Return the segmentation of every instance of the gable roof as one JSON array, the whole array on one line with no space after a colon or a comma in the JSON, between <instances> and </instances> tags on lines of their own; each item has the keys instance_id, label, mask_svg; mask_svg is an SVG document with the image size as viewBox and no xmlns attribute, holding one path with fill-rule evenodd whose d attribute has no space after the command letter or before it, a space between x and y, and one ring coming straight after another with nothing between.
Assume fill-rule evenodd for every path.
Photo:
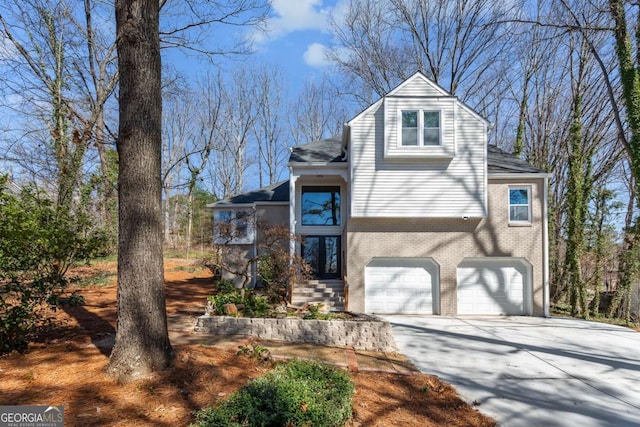
<instances>
[{"instance_id":1,"label":"gable roof","mask_svg":"<svg viewBox=\"0 0 640 427\"><path fill-rule=\"evenodd\" d=\"M488 125L489 121L474 110L456 96L451 94L445 89L430 79L422 72L419 70L412 75L379 99L367 107L346 123L350 125L356 121L378 105L387 97L393 97L405 87L411 83L412 81L417 79L421 80L433 88L436 92L440 93L442 97L455 99L458 104L459 105L480 121Z\"/></svg>"},{"instance_id":2,"label":"gable roof","mask_svg":"<svg viewBox=\"0 0 640 427\"><path fill-rule=\"evenodd\" d=\"M342 146L342 141L334 138L330 138L312 142L307 144L294 147L291 150L291 154L289 160L290 163L343 163L346 161Z\"/></svg>"},{"instance_id":3,"label":"gable roof","mask_svg":"<svg viewBox=\"0 0 640 427\"><path fill-rule=\"evenodd\" d=\"M245 193L221 200L208 206L209 207L217 207L241 204L252 204L258 202L289 202L289 180L285 180L260 189Z\"/></svg>"},{"instance_id":4,"label":"gable roof","mask_svg":"<svg viewBox=\"0 0 640 427\"><path fill-rule=\"evenodd\" d=\"M536 167L512 154L505 151L494 145L487 145L487 169L489 173L539 173L544 174L546 172Z\"/></svg>"}]
</instances>

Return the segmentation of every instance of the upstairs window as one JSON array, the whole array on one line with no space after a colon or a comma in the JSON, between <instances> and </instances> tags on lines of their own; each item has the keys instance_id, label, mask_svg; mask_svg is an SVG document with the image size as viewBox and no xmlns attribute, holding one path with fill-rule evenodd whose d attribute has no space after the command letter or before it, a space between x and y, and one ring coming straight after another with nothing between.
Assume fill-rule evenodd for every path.
<instances>
[{"instance_id":1,"label":"upstairs window","mask_svg":"<svg viewBox=\"0 0 640 427\"><path fill-rule=\"evenodd\" d=\"M424 146L435 146L440 145L440 112L436 111L423 111L423 136L422 140Z\"/></svg>"},{"instance_id":2,"label":"upstairs window","mask_svg":"<svg viewBox=\"0 0 640 427\"><path fill-rule=\"evenodd\" d=\"M408 110L403 110L401 113L401 140L402 146L437 146L441 145L441 124L440 111Z\"/></svg>"},{"instance_id":3,"label":"upstairs window","mask_svg":"<svg viewBox=\"0 0 640 427\"><path fill-rule=\"evenodd\" d=\"M525 223L527 224L531 222L531 210L530 187L526 186L513 186L509 188L509 223Z\"/></svg>"},{"instance_id":4,"label":"upstairs window","mask_svg":"<svg viewBox=\"0 0 640 427\"><path fill-rule=\"evenodd\" d=\"M219 244L251 244L254 240L254 219L253 210L249 209L231 209L227 210L214 210L214 243Z\"/></svg>"},{"instance_id":5,"label":"upstairs window","mask_svg":"<svg viewBox=\"0 0 640 427\"><path fill-rule=\"evenodd\" d=\"M326 225L331 226L337 226L341 225L341 208L340 186L302 186L302 193L301 207L302 225L307 226L322 226Z\"/></svg>"}]
</instances>

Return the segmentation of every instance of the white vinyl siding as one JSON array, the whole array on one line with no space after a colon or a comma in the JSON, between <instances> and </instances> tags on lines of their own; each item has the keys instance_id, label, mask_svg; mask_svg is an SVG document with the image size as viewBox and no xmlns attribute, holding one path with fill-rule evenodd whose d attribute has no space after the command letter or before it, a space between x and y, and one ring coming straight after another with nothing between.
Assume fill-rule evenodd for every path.
<instances>
[{"instance_id":1,"label":"white vinyl siding","mask_svg":"<svg viewBox=\"0 0 640 427\"><path fill-rule=\"evenodd\" d=\"M384 156L385 128L385 110L388 105L381 102L361 116L351 126L350 158L351 192L351 216L356 217L464 217L486 217L486 132L484 123L465 109L457 107L457 117L454 122L454 107L442 110L443 144L452 155L456 144L455 156L448 159L417 159L413 161L391 161ZM386 132L392 132L391 139L396 138L398 126L394 125ZM402 98L398 98L394 111L395 118ZM410 110L414 105L402 106ZM419 147L422 149L443 147Z\"/></svg>"},{"instance_id":2,"label":"white vinyl siding","mask_svg":"<svg viewBox=\"0 0 640 427\"><path fill-rule=\"evenodd\" d=\"M445 95L448 95L445 90L417 75L416 78L407 80L407 81L398 87L397 95L408 96L423 96L437 97Z\"/></svg>"}]
</instances>

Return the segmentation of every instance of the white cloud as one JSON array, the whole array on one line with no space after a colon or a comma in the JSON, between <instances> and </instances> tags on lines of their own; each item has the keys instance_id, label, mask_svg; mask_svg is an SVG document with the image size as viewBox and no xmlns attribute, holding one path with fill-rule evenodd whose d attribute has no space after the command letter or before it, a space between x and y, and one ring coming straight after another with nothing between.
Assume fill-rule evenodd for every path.
<instances>
[{"instance_id":1,"label":"white cloud","mask_svg":"<svg viewBox=\"0 0 640 427\"><path fill-rule=\"evenodd\" d=\"M303 58L306 64L312 67L320 68L329 65L329 62L326 57L326 52L327 48L325 45L318 43L311 43L307 48L303 55Z\"/></svg>"},{"instance_id":2,"label":"white cloud","mask_svg":"<svg viewBox=\"0 0 640 427\"><path fill-rule=\"evenodd\" d=\"M278 37L294 31L305 30L318 30L323 31L328 28L328 14L331 8L322 8L323 0L298 0L294 1L288 0L272 0L272 6L275 16L268 21L268 28L272 37Z\"/></svg>"},{"instance_id":3,"label":"white cloud","mask_svg":"<svg viewBox=\"0 0 640 427\"><path fill-rule=\"evenodd\" d=\"M329 32L329 28L330 16L344 14L347 3L345 0L271 0L272 16L267 20L264 32L254 32L251 37L253 41L259 44L266 43L286 36L291 33L298 31L313 30L323 32Z\"/></svg>"}]
</instances>

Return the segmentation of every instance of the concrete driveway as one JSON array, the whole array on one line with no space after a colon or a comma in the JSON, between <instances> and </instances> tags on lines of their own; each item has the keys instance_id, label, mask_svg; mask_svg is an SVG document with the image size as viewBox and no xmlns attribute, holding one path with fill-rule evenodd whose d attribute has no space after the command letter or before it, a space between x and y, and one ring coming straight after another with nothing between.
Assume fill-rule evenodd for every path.
<instances>
[{"instance_id":1,"label":"concrete driveway","mask_svg":"<svg viewBox=\"0 0 640 427\"><path fill-rule=\"evenodd\" d=\"M495 418L501 426L511 427L552 426L640 426L640 333L622 327L565 318L496 317L383 316L391 325L398 348L424 373L436 375L455 386L464 399L471 403L476 402L480 411Z\"/></svg>"}]
</instances>

